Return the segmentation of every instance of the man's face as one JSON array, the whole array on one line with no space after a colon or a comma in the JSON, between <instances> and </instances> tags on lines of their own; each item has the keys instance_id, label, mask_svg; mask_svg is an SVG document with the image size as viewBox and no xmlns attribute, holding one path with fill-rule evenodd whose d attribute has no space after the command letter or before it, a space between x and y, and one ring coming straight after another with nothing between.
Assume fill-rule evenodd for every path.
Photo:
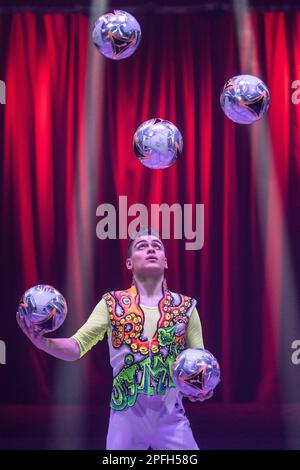
<instances>
[{"instance_id":1,"label":"man's face","mask_svg":"<svg viewBox=\"0 0 300 470\"><path fill-rule=\"evenodd\" d=\"M167 267L167 260L165 256L165 252L164 247L160 239L153 235L144 235L137 238L133 243L132 248L131 257L126 260L126 265L128 269L133 271L133 273L141 276L162 275Z\"/></svg>"}]
</instances>

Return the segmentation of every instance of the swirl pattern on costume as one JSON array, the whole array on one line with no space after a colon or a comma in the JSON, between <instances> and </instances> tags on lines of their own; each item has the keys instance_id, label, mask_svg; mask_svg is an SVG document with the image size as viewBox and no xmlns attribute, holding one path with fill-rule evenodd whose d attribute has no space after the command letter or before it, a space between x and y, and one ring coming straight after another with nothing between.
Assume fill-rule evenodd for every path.
<instances>
[{"instance_id":1,"label":"swirl pattern on costume","mask_svg":"<svg viewBox=\"0 0 300 470\"><path fill-rule=\"evenodd\" d=\"M175 299L170 291L166 289L162 298L158 305L160 313L160 317L155 334L151 341L144 339L142 334L144 326L144 313L142 309L139 305L139 295L134 284L130 289L108 293L104 295L107 305L112 328L112 343L113 347L118 348L124 344L128 345L133 353L139 353L143 355L148 355L150 348L152 353L158 353L161 348L173 340L173 335L175 335L175 343L179 345L183 344L185 339L185 331L188 321L186 313L192 304L192 299L187 296L177 294L176 305Z\"/></svg>"}]
</instances>

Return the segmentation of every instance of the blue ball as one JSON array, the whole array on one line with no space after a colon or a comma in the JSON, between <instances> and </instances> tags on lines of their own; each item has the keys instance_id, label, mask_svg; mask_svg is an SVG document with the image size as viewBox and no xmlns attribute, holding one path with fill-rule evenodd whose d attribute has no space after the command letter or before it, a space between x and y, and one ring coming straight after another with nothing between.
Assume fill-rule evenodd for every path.
<instances>
[{"instance_id":1,"label":"blue ball","mask_svg":"<svg viewBox=\"0 0 300 470\"><path fill-rule=\"evenodd\" d=\"M118 10L114 10L114 13L107 13L101 16L96 22L94 26L92 35L93 41L97 49L101 54L110 59L119 60L129 57L136 51L141 39L141 29L139 24L135 18L130 14L124 11Z\"/></svg>"},{"instance_id":2,"label":"blue ball","mask_svg":"<svg viewBox=\"0 0 300 470\"><path fill-rule=\"evenodd\" d=\"M134 135L133 142L134 150L139 161L145 166L152 169L164 169L174 164L181 153L183 148L183 141L181 133L175 125L169 121L158 118L154 118L144 122L138 128Z\"/></svg>"},{"instance_id":3,"label":"blue ball","mask_svg":"<svg viewBox=\"0 0 300 470\"><path fill-rule=\"evenodd\" d=\"M267 111L269 106L270 98L269 90L263 81L257 77L250 75L240 75L232 78L226 82L220 97L220 104L226 116L233 121L240 124L250 124L262 118Z\"/></svg>"},{"instance_id":4,"label":"blue ball","mask_svg":"<svg viewBox=\"0 0 300 470\"><path fill-rule=\"evenodd\" d=\"M172 370L173 376L173 380L180 392L185 396L191 396L196 397L203 396L213 390L220 381L220 367L215 357L208 351L204 349L197 349L189 348L179 354L173 364Z\"/></svg>"},{"instance_id":5,"label":"blue ball","mask_svg":"<svg viewBox=\"0 0 300 470\"><path fill-rule=\"evenodd\" d=\"M57 291L54 287L47 285L36 285L25 292L20 301L18 309L18 312L23 315L24 321L28 328L32 328L36 332L43 330L46 332L52 332L61 326L65 319L67 314L67 305L66 301L60 292Z\"/></svg>"}]
</instances>

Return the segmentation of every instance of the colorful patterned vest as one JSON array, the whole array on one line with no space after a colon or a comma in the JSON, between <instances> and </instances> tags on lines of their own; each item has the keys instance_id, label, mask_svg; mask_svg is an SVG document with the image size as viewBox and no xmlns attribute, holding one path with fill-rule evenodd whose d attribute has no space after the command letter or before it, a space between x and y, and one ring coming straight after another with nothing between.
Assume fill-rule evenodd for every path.
<instances>
[{"instance_id":1,"label":"colorful patterned vest","mask_svg":"<svg viewBox=\"0 0 300 470\"><path fill-rule=\"evenodd\" d=\"M122 410L134 406L139 395L164 395L168 389L175 386L172 377L172 365L176 357L185 348L185 337L190 315L197 302L193 299L180 294L173 293L167 289L166 280L162 286L162 298L158 305L160 316L154 337L150 339L145 336L144 329L144 313L139 303L140 296L134 282L129 290L116 291L107 293L103 296L107 304L111 325L111 333L109 337L110 360L113 371L113 387L111 399L111 407L116 410Z\"/></svg>"}]
</instances>

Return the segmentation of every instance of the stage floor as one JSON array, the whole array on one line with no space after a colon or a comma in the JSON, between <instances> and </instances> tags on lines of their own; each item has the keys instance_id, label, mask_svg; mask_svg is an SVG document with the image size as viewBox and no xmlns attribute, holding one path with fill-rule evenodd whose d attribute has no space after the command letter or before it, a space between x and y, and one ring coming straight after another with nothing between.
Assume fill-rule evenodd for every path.
<instances>
[{"instance_id":1,"label":"stage floor","mask_svg":"<svg viewBox=\"0 0 300 470\"><path fill-rule=\"evenodd\" d=\"M196 439L201 449L300 449L300 404L266 406L262 404L245 404L197 403L193 404L187 403L186 408ZM41 450L50 449L104 449L109 413L108 407L86 407L70 405L41 406L19 405L0 405L0 449L37 449Z\"/></svg>"}]
</instances>

